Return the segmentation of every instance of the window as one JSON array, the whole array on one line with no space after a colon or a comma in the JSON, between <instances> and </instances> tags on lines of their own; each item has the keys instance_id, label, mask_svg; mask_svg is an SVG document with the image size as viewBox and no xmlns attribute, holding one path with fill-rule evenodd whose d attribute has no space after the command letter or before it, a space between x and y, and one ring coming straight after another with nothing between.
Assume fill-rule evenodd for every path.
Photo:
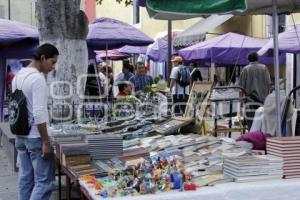
<instances>
[{"instance_id":1,"label":"window","mask_svg":"<svg viewBox=\"0 0 300 200\"><path fill-rule=\"evenodd\" d=\"M286 15L281 14L283 15L278 15L278 29L279 33L283 32L285 30L286 24ZM272 16L269 16L267 19L267 31L268 35L266 36L270 37L273 37L273 27L272 29L273 25Z\"/></svg>"}]
</instances>

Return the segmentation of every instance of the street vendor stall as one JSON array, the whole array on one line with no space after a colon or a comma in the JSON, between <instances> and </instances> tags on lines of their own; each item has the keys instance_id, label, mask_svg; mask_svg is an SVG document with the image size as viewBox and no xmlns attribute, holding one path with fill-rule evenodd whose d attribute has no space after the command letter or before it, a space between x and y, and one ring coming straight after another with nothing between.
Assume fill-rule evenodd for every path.
<instances>
[{"instance_id":1,"label":"street vendor stall","mask_svg":"<svg viewBox=\"0 0 300 200\"><path fill-rule=\"evenodd\" d=\"M179 200L183 199L196 200L202 199L209 200L242 200L254 200L252 199L261 200L280 200L285 199L294 200L298 200L300 195L300 191L298 189L300 185L300 179L296 179L294 180L269 180L257 182L243 183L230 183L222 184L211 187L206 187L200 188L196 191L192 191L184 192L175 191L163 193L138 196L123 197L119 199L126 200L135 200L139 199L148 200ZM81 189L85 196L87 200L94 200L100 199L102 198L95 194L95 190L91 190L89 185L85 184L84 182L80 181Z\"/></svg>"}]
</instances>

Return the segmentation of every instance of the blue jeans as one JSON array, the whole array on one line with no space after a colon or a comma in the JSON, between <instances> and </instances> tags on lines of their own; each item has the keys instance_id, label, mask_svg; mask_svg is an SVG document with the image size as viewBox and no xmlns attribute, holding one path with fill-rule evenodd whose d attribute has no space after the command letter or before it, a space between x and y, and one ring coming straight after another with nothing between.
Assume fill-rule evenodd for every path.
<instances>
[{"instance_id":1,"label":"blue jeans","mask_svg":"<svg viewBox=\"0 0 300 200\"><path fill-rule=\"evenodd\" d=\"M19 171L19 200L47 200L49 199L54 188L55 174L55 159L54 155L48 160L42 159L42 143L40 138L33 138L17 137L15 144L18 154L20 160Z\"/></svg>"}]
</instances>

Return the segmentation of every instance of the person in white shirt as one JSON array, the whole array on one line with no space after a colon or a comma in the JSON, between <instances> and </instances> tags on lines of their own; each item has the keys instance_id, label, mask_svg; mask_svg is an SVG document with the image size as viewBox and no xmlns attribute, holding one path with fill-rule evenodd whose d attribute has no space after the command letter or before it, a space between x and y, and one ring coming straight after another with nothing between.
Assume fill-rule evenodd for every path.
<instances>
[{"instance_id":1,"label":"person in white shirt","mask_svg":"<svg viewBox=\"0 0 300 200\"><path fill-rule=\"evenodd\" d=\"M47 74L54 69L59 53L56 47L50 44L44 44L39 46L33 55L33 58L31 62L27 67L23 68L17 73L12 82L12 89L14 92L17 88L23 91L26 98L29 119L28 120L31 125L31 129L28 136L16 136L15 146L18 152L19 160L19 200L27 200L32 199L47 200L49 199L54 188L55 172L55 157L51 148L50 142L47 129L48 117L47 103L48 99L48 90L44 74Z\"/></svg>"},{"instance_id":2,"label":"person in white shirt","mask_svg":"<svg viewBox=\"0 0 300 200\"><path fill-rule=\"evenodd\" d=\"M175 56L175 57L172 61L173 67L171 71L170 80L171 78L170 85L170 93L172 94L173 106L173 113L176 115L182 114L185 112L186 104L188 100L189 96L190 74L190 73L186 66L182 66L183 60L181 56ZM180 76L181 70L188 70L186 71L185 72L186 78L186 82L185 86L181 86L178 80L179 76Z\"/></svg>"}]
</instances>

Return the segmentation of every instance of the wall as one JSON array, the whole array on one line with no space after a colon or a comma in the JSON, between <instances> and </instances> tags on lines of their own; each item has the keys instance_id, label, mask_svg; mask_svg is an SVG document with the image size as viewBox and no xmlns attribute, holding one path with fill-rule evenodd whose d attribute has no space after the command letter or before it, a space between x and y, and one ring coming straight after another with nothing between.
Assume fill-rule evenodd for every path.
<instances>
[{"instance_id":1,"label":"wall","mask_svg":"<svg viewBox=\"0 0 300 200\"><path fill-rule=\"evenodd\" d=\"M85 0L84 5L84 10L89 20L89 22L92 22L96 17L96 1L94 0Z\"/></svg>"},{"instance_id":2,"label":"wall","mask_svg":"<svg viewBox=\"0 0 300 200\"><path fill-rule=\"evenodd\" d=\"M19 21L28 24L35 25L36 23L35 16L35 12L33 6L32 0L10 0L10 10L11 20ZM0 12L1 12L0 16L3 18L8 19L8 0L0 0Z\"/></svg>"},{"instance_id":3,"label":"wall","mask_svg":"<svg viewBox=\"0 0 300 200\"><path fill-rule=\"evenodd\" d=\"M102 4L101 5L97 5L96 10L96 16L99 17L106 17L113 18L118 20L123 21L129 24L132 24L133 19L132 6L129 6L125 7L124 3L118 4L120 3L115 2L115 0L104 0ZM140 19L141 23L135 26L144 32L149 36L153 38L155 37L157 33L162 32L166 32L167 34L167 21L161 20L150 19L146 10L146 8L140 8ZM195 23L200 19L190 19L192 20L173 21L173 29L179 29L183 30L185 29L194 23Z\"/></svg>"}]
</instances>

